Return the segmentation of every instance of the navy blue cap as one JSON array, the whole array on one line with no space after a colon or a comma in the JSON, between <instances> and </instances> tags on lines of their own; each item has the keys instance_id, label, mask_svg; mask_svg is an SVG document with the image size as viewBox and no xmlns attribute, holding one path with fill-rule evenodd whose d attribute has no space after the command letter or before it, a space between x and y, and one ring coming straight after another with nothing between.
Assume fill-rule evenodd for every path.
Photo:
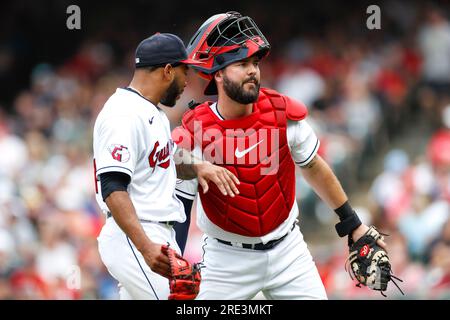
<instances>
[{"instance_id":1,"label":"navy blue cap","mask_svg":"<svg viewBox=\"0 0 450 320\"><path fill-rule=\"evenodd\" d=\"M157 33L145 39L137 47L135 55L135 66L137 67L158 66L168 64L182 63L185 64L197 64L196 60L189 59L186 50L185 45L179 37L173 34L167 33Z\"/></svg>"}]
</instances>

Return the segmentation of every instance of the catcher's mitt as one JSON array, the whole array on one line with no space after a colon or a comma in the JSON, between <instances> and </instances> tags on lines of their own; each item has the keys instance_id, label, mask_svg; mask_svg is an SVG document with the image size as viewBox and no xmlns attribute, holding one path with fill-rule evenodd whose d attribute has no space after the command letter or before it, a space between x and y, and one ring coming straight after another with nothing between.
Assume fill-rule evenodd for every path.
<instances>
[{"instance_id":1,"label":"catcher's mitt","mask_svg":"<svg viewBox=\"0 0 450 320\"><path fill-rule=\"evenodd\" d=\"M391 266L386 251L381 248L377 243L379 239L383 240L383 236L379 233L375 227L371 226L369 229L361 238L354 242L349 238L350 253L345 265L345 267L353 281L355 278L358 282L357 286L365 285L374 290L380 291L383 296L387 296L382 292L387 290L388 281L392 281L402 294L404 294L400 288L394 280L395 279L401 282L403 281L392 274ZM348 271L348 263L350 267Z\"/></svg>"},{"instance_id":2,"label":"catcher's mitt","mask_svg":"<svg viewBox=\"0 0 450 320\"><path fill-rule=\"evenodd\" d=\"M169 258L171 270L171 276L169 280L170 286L170 294L168 298L170 300L194 300L198 293L201 279L199 264L194 264L193 266L173 249L169 248L169 245L163 245L162 250Z\"/></svg>"}]
</instances>

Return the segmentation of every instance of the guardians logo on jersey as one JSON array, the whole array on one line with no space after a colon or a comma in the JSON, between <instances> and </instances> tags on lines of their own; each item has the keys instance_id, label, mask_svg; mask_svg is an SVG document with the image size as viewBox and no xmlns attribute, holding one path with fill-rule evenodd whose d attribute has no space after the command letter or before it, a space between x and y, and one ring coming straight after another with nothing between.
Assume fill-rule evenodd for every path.
<instances>
[{"instance_id":1,"label":"guardians logo on jersey","mask_svg":"<svg viewBox=\"0 0 450 320\"><path fill-rule=\"evenodd\" d=\"M111 154L113 159L120 162L125 163L129 161L130 157L130 153L127 147L119 144L113 144L108 147L108 150Z\"/></svg>"},{"instance_id":2,"label":"guardians logo on jersey","mask_svg":"<svg viewBox=\"0 0 450 320\"><path fill-rule=\"evenodd\" d=\"M153 169L153 173L157 165L158 166L164 169L168 168L170 164L170 156L172 152L174 143L173 140L169 140L166 145L166 146L159 150L157 149L160 145L159 141L156 142L151 152L150 153L148 160L149 160L149 166Z\"/></svg>"}]
</instances>

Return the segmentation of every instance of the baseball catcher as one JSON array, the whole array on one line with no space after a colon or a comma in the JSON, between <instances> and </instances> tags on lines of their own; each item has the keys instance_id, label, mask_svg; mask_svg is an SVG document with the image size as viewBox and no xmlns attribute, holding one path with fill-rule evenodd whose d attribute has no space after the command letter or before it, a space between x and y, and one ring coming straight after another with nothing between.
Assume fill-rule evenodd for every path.
<instances>
[{"instance_id":1,"label":"baseball catcher","mask_svg":"<svg viewBox=\"0 0 450 320\"><path fill-rule=\"evenodd\" d=\"M201 282L200 268L199 264L192 265L175 251L168 246L170 245L164 245L162 248L163 253L169 257L171 271L171 275L169 279L170 287L170 294L168 298L170 300L194 300L199 292L200 280Z\"/></svg>"},{"instance_id":2,"label":"baseball catcher","mask_svg":"<svg viewBox=\"0 0 450 320\"><path fill-rule=\"evenodd\" d=\"M357 286L365 285L374 290L380 291L381 294L386 297L386 295L382 292L387 290L388 281L392 281L402 294L405 295L394 280L403 281L392 274L391 266L386 251L377 244L378 239L379 240L383 241L383 235L379 233L375 227L371 226L365 234L355 242L349 236L349 249L350 253L345 265L345 269L349 272L350 277L357 280Z\"/></svg>"}]
</instances>

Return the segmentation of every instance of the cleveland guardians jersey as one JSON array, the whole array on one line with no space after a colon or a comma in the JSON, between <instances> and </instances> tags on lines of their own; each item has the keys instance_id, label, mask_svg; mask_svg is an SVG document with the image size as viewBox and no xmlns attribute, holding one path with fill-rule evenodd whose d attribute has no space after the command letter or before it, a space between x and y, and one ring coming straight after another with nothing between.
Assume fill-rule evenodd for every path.
<instances>
[{"instance_id":1,"label":"cleveland guardians jersey","mask_svg":"<svg viewBox=\"0 0 450 320\"><path fill-rule=\"evenodd\" d=\"M184 206L174 193L176 182L176 169L173 157L175 146L171 137L169 121L164 112L134 90L130 88L118 88L105 104L97 118L94 128L94 163L96 190L96 198L101 210L107 213L108 209L102 198L99 179L99 175L106 172L121 172L131 176L131 181L127 190L134 206L139 219L155 221L172 221L185 222Z\"/></svg>"}]
</instances>

